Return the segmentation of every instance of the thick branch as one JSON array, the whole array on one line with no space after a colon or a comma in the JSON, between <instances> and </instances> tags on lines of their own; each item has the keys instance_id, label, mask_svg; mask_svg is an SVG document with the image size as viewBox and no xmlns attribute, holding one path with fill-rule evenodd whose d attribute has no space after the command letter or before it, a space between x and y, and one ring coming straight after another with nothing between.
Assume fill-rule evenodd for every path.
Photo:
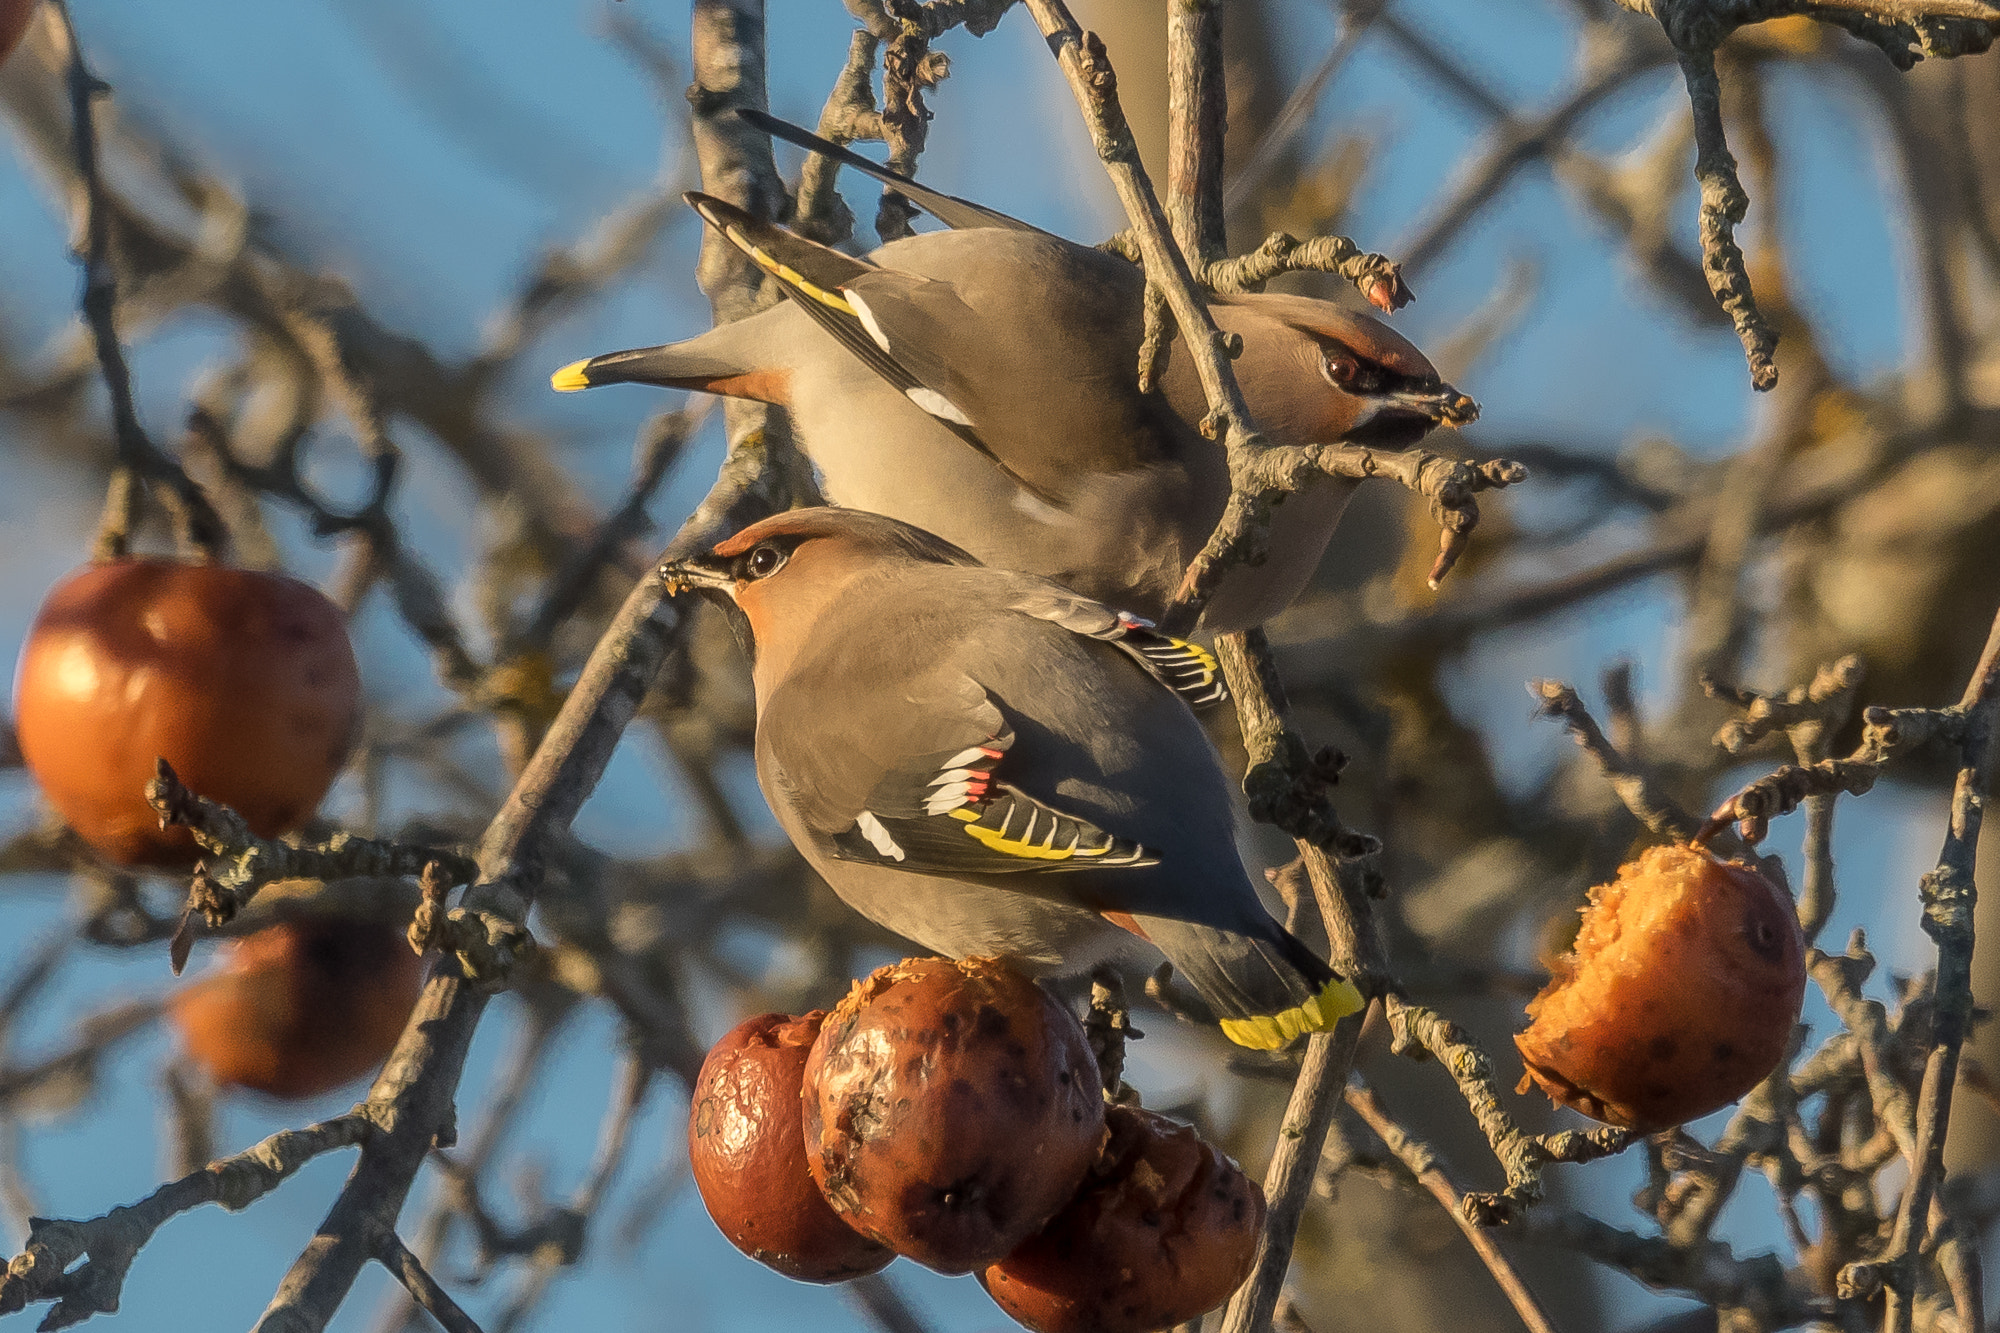
<instances>
[{"instance_id":1,"label":"thick branch","mask_svg":"<svg viewBox=\"0 0 2000 1333\"><path fill-rule=\"evenodd\" d=\"M1351 1069L1369 1008L1365 1008L1310 1039L1284 1115L1283 1126L1263 1184L1269 1209L1251 1277L1227 1306L1221 1333L1251 1333L1268 1327L1283 1285L1325 1141ZM1317 838L1298 838L1299 862L1311 886L1327 936L1331 960L1371 995L1387 985L1386 964L1360 874L1344 874L1323 846L1334 845L1364 856L1380 849L1375 839L1343 830L1320 786L1318 799L1304 803ZM1294 726L1261 630L1223 637L1217 651L1234 697L1254 776L1262 769L1294 793L1307 778L1304 743ZM1338 763L1330 759L1316 767L1326 770L1323 783L1337 773Z\"/></svg>"}]
</instances>

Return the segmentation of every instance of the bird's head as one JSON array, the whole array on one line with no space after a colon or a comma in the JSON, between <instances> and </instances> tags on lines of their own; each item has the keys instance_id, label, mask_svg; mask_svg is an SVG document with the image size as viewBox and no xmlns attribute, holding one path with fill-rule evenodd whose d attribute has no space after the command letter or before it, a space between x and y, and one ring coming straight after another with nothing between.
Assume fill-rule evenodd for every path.
<instances>
[{"instance_id":1,"label":"bird's head","mask_svg":"<svg viewBox=\"0 0 2000 1333\"><path fill-rule=\"evenodd\" d=\"M1381 321L1332 302L1291 295L1257 294L1235 297L1215 307L1219 322L1255 345L1235 364L1254 417L1267 429L1297 440L1321 443L1341 442L1390 448L1409 448L1439 425L1463 426L1478 418L1478 404L1444 380L1422 351Z\"/></svg>"},{"instance_id":2,"label":"bird's head","mask_svg":"<svg viewBox=\"0 0 2000 1333\"><path fill-rule=\"evenodd\" d=\"M822 506L782 512L746 527L704 553L663 563L658 572L671 592L699 591L729 598L747 619L761 669L775 652L786 657L809 635L812 624L860 579L886 572L899 564L977 565L978 561L958 547L907 523L859 510Z\"/></svg>"}]
</instances>

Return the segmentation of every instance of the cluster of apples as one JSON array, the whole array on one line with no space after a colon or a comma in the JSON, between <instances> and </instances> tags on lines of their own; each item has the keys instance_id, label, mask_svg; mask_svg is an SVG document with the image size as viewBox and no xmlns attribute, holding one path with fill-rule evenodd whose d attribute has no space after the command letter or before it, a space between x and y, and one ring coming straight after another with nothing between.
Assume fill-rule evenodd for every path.
<instances>
[{"instance_id":1,"label":"cluster of apples","mask_svg":"<svg viewBox=\"0 0 2000 1333\"><path fill-rule=\"evenodd\" d=\"M877 1271L900 1254L946 1274L974 1273L1006 1313L1038 1333L1144 1333L1197 1317L1221 1304L1248 1275L1265 1214L1261 1190L1230 1160L1185 1126L1140 1108L1106 1105L1082 1025L1038 986L994 959L911 959L876 971L829 1013L759 1015L733 1029L712 1048L692 1095L689 1140L692 1174L711 1217L737 1248L777 1271L805 1281L837 1282Z\"/></svg>"},{"instance_id":2,"label":"cluster of apples","mask_svg":"<svg viewBox=\"0 0 2000 1333\"><path fill-rule=\"evenodd\" d=\"M315 588L281 574L155 559L122 559L90 565L57 583L40 609L20 657L14 693L20 753L48 800L76 834L118 866L185 869L200 850L186 829L162 828L144 793L158 758L165 757L191 789L237 810L260 837L292 831L312 815L346 761L360 726L360 677L341 611ZM168 1011L188 1055L220 1083L288 1099L316 1095L371 1072L394 1046L422 986L421 964L397 929L384 922L322 917L277 925L227 945L219 967L173 996Z\"/></svg>"}]
</instances>

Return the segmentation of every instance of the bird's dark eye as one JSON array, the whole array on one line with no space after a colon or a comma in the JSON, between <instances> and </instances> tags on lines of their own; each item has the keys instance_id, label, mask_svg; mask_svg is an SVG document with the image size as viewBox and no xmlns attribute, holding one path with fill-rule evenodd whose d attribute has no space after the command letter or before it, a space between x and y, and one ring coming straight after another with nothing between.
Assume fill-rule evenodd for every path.
<instances>
[{"instance_id":1,"label":"bird's dark eye","mask_svg":"<svg viewBox=\"0 0 2000 1333\"><path fill-rule=\"evenodd\" d=\"M1334 345L1325 349L1322 360L1322 374L1334 386L1353 393L1372 393L1381 391L1385 381L1380 366L1365 363L1344 348Z\"/></svg>"},{"instance_id":2,"label":"bird's dark eye","mask_svg":"<svg viewBox=\"0 0 2000 1333\"><path fill-rule=\"evenodd\" d=\"M786 562L787 554L776 546L764 545L754 549L749 556L746 567L751 578L756 579L766 578L775 573Z\"/></svg>"}]
</instances>

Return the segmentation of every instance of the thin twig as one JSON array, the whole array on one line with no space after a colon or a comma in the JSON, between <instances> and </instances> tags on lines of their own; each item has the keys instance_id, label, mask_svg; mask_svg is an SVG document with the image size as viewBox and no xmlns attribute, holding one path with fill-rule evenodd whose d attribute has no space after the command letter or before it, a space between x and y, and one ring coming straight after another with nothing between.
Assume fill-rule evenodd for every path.
<instances>
[{"instance_id":1,"label":"thin twig","mask_svg":"<svg viewBox=\"0 0 2000 1333\"><path fill-rule=\"evenodd\" d=\"M1452 1218L1531 1333L1555 1333L1554 1326L1488 1229L1475 1224L1460 1205L1464 1195L1446 1174L1434 1149L1400 1125L1389 1113L1374 1091L1356 1080L1347 1087L1345 1103L1363 1119L1418 1182L1433 1196Z\"/></svg>"},{"instance_id":2,"label":"thin twig","mask_svg":"<svg viewBox=\"0 0 2000 1333\"><path fill-rule=\"evenodd\" d=\"M83 206L79 255L85 271L80 307L92 338L111 406L117 462L95 548L98 559L122 558L128 551L142 486L163 486L171 496L168 504L182 539L206 558L220 555L227 534L206 497L175 461L159 451L140 423L134 402L130 370L117 334L118 281L110 247L110 212L100 170L94 114L95 99L108 88L89 70L70 12L63 0L50 0L67 61L66 83L72 120L72 146Z\"/></svg>"},{"instance_id":3,"label":"thin twig","mask_svg":"<svg viewBox=\"0 0 2000 1333\"><path fill-rule=\"evenodd\" d=\"M20 1311L29 1301L55 1301L40 1327L59 1330L99 1313L116 1312L125 1275L135 1257L160 1226L180 1213L211 1202L237 1212L272 1190L317 1155L370 1142L379 1131L376 1120L362 1109L303 1129L280 1131L252 1147L166 1185L140 1201L83 1222L36 1219L24 1252L12 1261L0 1283L0 1315Z\"/></svg>"},{"instance_id":4,"label":"thin twig","mask_svg":"<svg viewBox=\"0 0 2000 1333\"><path fill-rule=\"evenodd\" d=\"M393 1232L387 1232L378 1243L376 1259L399 1280L415 1302L434 1317L445 1333L481 1333L478 1324L465 1313L428 1272L416 1257Z\"/></svg>"}]
</instances>

